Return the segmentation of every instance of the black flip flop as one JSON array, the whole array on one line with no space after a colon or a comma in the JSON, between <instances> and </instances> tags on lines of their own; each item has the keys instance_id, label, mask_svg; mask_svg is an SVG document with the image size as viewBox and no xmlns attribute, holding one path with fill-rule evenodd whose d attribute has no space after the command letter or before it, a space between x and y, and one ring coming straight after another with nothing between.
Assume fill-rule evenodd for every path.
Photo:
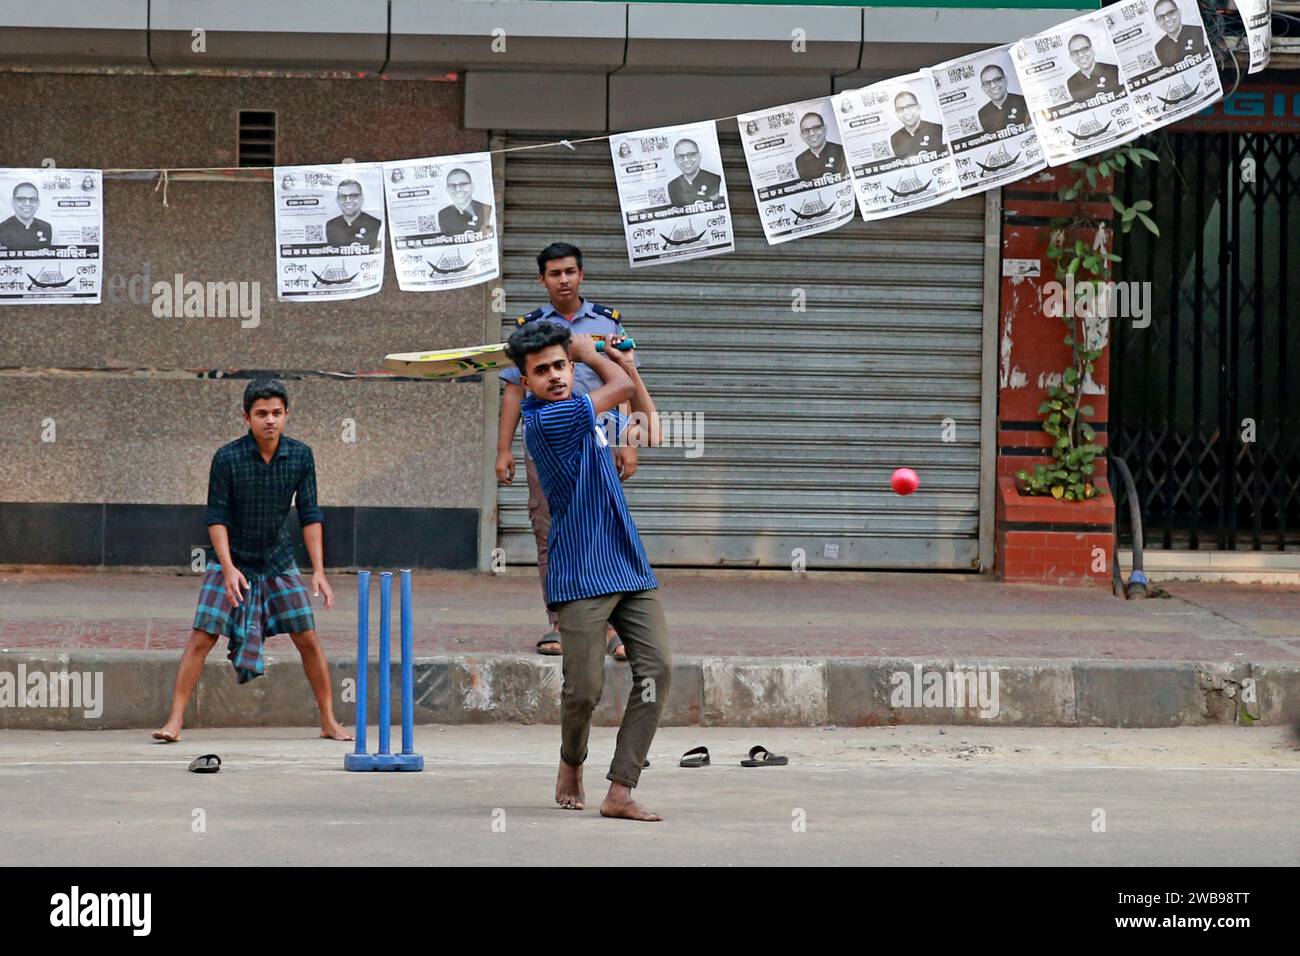
<instances>
[{"instance_id":1,"label":"black flip flop","mask_svg":"<svg viewBox=\"0 0 1300 956\"><path fill-rule=\"evenodd\" d=\"M188 769L192 772L197 773L215 773L219 771L221 766L221 759L218 755L212 754L207 754L195 758L190 764Z\"/></svg>"},{"instance_id":2,"label":"black flip flop","mask_svg":"<svg viewBox=\"0 0 1300 956\"><path fill-rule=\"evenodd\" d=\"M772 753L760 745L752 748L749 752L749 758L741 761L741 767L784 766L788 764L788 757Z\"/></svg>"},{"instance_id":3,"label":"black flip flop","mask_svg":"<svg viewBox=\"0 0 1300 956\"><path fill-rule=\"evenodd\" d=\"M706 766L710 765L710 756L707 747L700 746L687 751L680 760L679 765L684 768L694 768Z\"/></svg>"},{"instance_id":4,"label":"black flip flop","mask_svg":"<svg viewBox=\"0 0 1300 956\"><path fill-rule=\"evenodd\" d=\"M556 632L550 632L537 642L537 649L538 653L544 656L562 656L562 648L559 650L544 650L541 645L548 644L560 644L560 635Z\"/></svg>"}]
</instances>

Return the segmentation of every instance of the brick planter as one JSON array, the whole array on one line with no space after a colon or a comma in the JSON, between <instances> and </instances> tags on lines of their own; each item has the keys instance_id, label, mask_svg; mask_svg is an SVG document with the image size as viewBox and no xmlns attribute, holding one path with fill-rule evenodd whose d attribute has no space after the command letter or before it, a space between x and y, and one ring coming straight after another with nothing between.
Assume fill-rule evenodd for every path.
<instances>
[{"instance_id":1,"label":"brick planter","mask_svg":"<svg viewBox=\"0 0 1300 956\"><path fill-rule=\"evenodd\" d=\"M1000 577L1006 581L1110 587L1114 537L1114 500L1103 477L1095 482L1107 494L1084 502L1068 502L1040 496L1021 496L1012 476L999 476L996 512L996 564ZM1100 561L1095 549L1100 549L1105 561Z\"/></svg>"}]
</instances>

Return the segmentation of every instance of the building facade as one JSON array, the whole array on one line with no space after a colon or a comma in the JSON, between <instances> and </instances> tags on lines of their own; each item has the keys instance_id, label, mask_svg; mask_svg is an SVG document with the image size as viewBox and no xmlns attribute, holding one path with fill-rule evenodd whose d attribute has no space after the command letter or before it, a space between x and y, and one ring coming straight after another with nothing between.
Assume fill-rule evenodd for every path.
<instances>
[{"instance_id":1,"label":"building facade","mask_svg":"<svg viewBox=\"0 0 1300 956\"><path fill-rule=\"evenodd\" d=\"M211 451L242 432L237 399L248 378L265 369L285 375L293 398L291 433L315 448L326 515L327 565L479 568L534 560L523 486L499 487L492 470L499 389L494 377L418 383L373 376L385 353L501 340L517 315L543 302L532 257L557 238L584 248L587 297L617 308L641 347L647 380L665 413L678 414L698 446L647 450L627 492L653 561L663 565L1000 571L1029 579L1109 582L1109 574L1034 554L1007 533L1038 534L1005 517L999 530L1000 479L1035 459L1041 375L1063 365L1058 325L1043 318L1037 282L1007 273L1006 260L1042 260L1052 183L1030 182L922 212L770 248L761 237L733 115L844 90L1019 38L1081 13L1066 0L901 6L424 0L282 0L214 5L181 0L109 0L32 5L0 1L0 118L7 132L0 165L106 168L105 281L102 306L7 307L0 356L0 564L185 565L207 538L201 516ZM502 282L450 293L399 293L390 263L382 294L329 306L276 302L270 180L239 167L408 158L493 149L502 233ZM628 269L605 133L717 117L737 235L734 254L651 269ZM158 282L258 281L262 308L256 328L229 318L159 318L143 291ZM1114 504L1065 531L1110 558ZM899 499L887 479L899 465L919 471L923 493ZM1094 403L1104 435L1108 395ZM192 170L165 178L129 170Z\"/></svg>"}]
</instances>

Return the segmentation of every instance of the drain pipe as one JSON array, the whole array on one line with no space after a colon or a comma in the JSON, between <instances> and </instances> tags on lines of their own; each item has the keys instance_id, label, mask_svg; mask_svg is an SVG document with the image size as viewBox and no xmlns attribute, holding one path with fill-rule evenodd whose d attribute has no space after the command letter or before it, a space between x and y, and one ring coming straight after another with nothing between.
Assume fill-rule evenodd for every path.
<instances>
[{"instance_id":1,"label":"drain pipe","mask_svg":"<svg viewBox=\"0 0 1300 956\"><path fill-rule=\"evenodd\" d=\"M1144 598L1148 597L1148 580L1143 569L1143 533L1139 501L1132 475L1125 461L1108 450L1107 455L1124 484L1129 503L1133 542L1133 564L1127 585L1124 589L1125 596L1129 598L1135 597ZM1115 539L1114 577L1122 581L1118 558L1118 522L1117 520Z\"/></svg>"}]
</instances>

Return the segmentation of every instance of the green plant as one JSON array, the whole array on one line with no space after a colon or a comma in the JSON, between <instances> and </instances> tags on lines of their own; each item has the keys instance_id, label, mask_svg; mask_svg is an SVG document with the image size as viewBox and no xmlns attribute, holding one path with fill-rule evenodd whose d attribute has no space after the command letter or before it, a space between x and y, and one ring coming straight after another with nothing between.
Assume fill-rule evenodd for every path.
<instances>
[{"instance_id":1,"label":"green plant","mask_svg":"<svg viewBox=\"0 0 1300 956\"><path fill-rule=\"evenodd\" d=\"M1086 321L1096 316L1108 317L1110 265L1121 258L1104 247L1104 221L1088 207L1105 197L1114 209L1121 231L1128 233L1136 220L1158 237L1159 229L1147 214L1152 208L1151 200L1141 199L1127 207L1114 193L1098 189L1100 181L1125 169L1129 161L1140 167L1144 159L1159 161L1155 153L1135 146L1120 146L1068 166L1076 175L1070 183L1057 189L1059 201L1072 203L1071 215L1054 218L1047 256L1054 264L1057 283L1064 283L1064 300L1057 293L1058 317L1067 328L1063 343L1070 348L1070 363L1061 373L1059 383L1049 384L1038 414L1044 415L1043 430L1053 439L1051 464L1037 464L1032 473L1022 470L1017 473L1022 490L1031 495L1050 495L1059 500L1083 501L1104 493L1092 483L1096 457L1104 451L1095 441L1096 431L1088 422L1095 409L1083 403L1083 386L1104 349L1102 336L1090 333ZM1079 234L1098 237L1090 247Z\"/></svg>"}]
</instances>

